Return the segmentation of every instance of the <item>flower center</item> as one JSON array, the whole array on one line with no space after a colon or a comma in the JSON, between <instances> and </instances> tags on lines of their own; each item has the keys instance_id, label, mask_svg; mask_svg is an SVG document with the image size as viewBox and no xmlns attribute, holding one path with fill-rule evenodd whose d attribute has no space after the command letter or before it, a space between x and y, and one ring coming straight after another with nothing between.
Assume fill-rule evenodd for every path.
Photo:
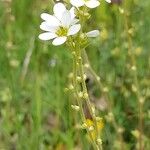
<instances>
[{"instance_id":1,"label":"flower center","mask_svg":"<svg viewBox=\"0 0 150 150\"><path fill-rule=\"evenodd\" d=\"M57 35L60 36L67 36L68 30L67 28L63 27L59 27L57 31L56 32Z\"/></svg>"}]
</instances>

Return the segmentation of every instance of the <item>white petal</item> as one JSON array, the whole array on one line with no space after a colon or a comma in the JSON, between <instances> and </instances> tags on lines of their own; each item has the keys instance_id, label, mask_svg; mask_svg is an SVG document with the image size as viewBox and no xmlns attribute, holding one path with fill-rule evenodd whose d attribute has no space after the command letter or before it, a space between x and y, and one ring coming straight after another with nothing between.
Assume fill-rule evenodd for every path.
<instances>
[{"instance_id":1,"label":"white petal","mask_svg":"<svg viewBox=\"0 0 150 150\"><path fill-rule=\"evenodd\" d=\"M53 33L48 32L44 32L46 33L43 33L39 35L39 39L43 40L47 40L54 39L56 36L57 38L57 35Z\"/></svg>"},{"instance_id":2,"label":"white petal","mask_svg":"<svg viewBox=\"0 0 150 150\"><path fill-rule=\"evenodd\" d=\"M71 19L74 19L76 15L75 14L75 8L73 6L70 10L71 15Z\"/></svg>"},{"instance_id":3,"label":"white petal","mask_svg":"<svg viewBox=\"0 0 150 150\"><path fill-rule=\"evenodd\" d=\"M60 24L59 20L55 17L51 15L46 13L42 13L41 16L42 19L49 23L49 25L54 26L59 26Z\"/></svg>"},{"instance_id":4,"label":"white petal","mask_svg":"<svg viewBox=\"0 0 150 150\"><path fill-rule=\"evenodd\" d=\"M96 0L89 0L87 1L86 1L85 5L90 8L94 8L99 6L100 4L100 2Z\"/></svg>"},{"instance_id":5,"label":"white petal","mask_svg":"<svg viewBox=\"0 0 150 150\"><path fill-rule=\"evenodd\" d=\"M40 26L40 30L41 29L45 31L48 31L54 33L55 33L58 28L58 26L51 26L46 22L42 22Z\"/></svg>"},{"instance_id":6,"label":"white petal","mask_svg":"<svg viewBox=\"0 0 150 150\"><path fill-rule=\"evenodd\" d=\"M73 35L77 33L78 33L81 27L81 25L79 24L75 24L77 25L74 25L70 27L68 33L68 37L69 35Z\"/></svg>"},{"instance_id":7,"label":"white petal","mask_svg":"<svg viewBox=\"0 0 150 150\"><path fill-rule=\"evenodd\" d=\"M79 19L74 19L71 21L71 25L74 25L79 22Z\"/></svg>"},{"instance_id":8,"label":"white petal","mask_svg":"<svg viewBox=\"0 0 150 150\"><path fill-rule=\"evenodd\" d=\"M70 0L70 2L73 6L78 7L80 7L84 5L85 3L85 1L83 0Z\"/></svg>"},{"instance_id":9,"label":"white petal","mask_svg":"<svg viewBox=\"0 0 150 150\"><path fill-rule=\"evenodd\" d=\"M52 44L56 46L59 45L60 45L66 42L67 38L68 37L63 36L65 37L58 37L53 40Z\"/></svg>"},{"instance_id":10,"label":"white petal","mask_svg":"<svg viewBox=\"0 0 150 150\"><path fill-rule=\"evenodd\" d=\"M94 30L92 31L91 31L85 34L89 37L96 37L100 35L100 32L98 30Z\"/></svg>"},{"instance_id":11,"label":"white petal","mask_svg":"<svg viewBox=\"0 0 150 150\"><path fill-rule=\"evenodd\" d=\"M66 10L63 14L62 19L61 17L61 22L64 27L69 27L71 23L71 15L70 11Z\"/></svg>"},{"instance_id":12,"label":"white petal","mask_svg":"<svg viewBox=\"0 0 150 150\"><path fill-rule=\"evenodd\" d=\"M62 18L63 14L66 10L66 8L64 4L62 3L56 3L53 9L54 13L55 16L60 20Z\"/></svg>"},{"instance_id":13,"label":"white petal","mask_svg":"<svg viewBox=\"0 0 150 150\"><path fill-rule=\"evenodd\" d=\"M111 3L111 0L105 0L106 2Z\"/></svg>"}]
</instances>

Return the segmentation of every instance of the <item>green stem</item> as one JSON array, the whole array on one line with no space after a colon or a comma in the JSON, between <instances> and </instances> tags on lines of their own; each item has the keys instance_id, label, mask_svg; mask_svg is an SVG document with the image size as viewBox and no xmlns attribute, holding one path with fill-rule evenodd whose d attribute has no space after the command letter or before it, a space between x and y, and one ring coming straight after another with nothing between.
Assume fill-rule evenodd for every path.
<instances>
[{"instance_id":1,"label":"green stem","mask_svg":"<svg viewBox=\"0 0 150 150\"><path fill-rule=\"evenodd\" d=\"M82 99L81 100L78 94L78 85L77 81L78 71L78 65L77 67L78 61L78 57L75 51L73 54L73 82L74 90L77 100L77 102L80 108L80 112L81 118L83 123L86 123L86 119L83 108ZM87 127L86 130L89 136L92 141L93 148L96 150L100 150L97 148L97 145L94 139L93 138L91 133Z\"/></svg>"},{"instance_id":2,"label":"green stem","mask_svg":"<svg viewBox=\"0 0 150 150\"><path fill-rule=\"evenodd\" d=\"M84 77L83 63L81 62L83 61L82 58L81 54L81 50L78 50L78 57L77 55L79 66L79 70L81 78L81 82L83 90L83 94L86 94L87 95L86 99L85 97L86 103L88 107L90 113L94 122L94 126L96 133L96 139L98 139L98 134L97 123L95 113L93 113L92 106L91 102L90 101L86 85Z\"/></svg>"}]
</instances>

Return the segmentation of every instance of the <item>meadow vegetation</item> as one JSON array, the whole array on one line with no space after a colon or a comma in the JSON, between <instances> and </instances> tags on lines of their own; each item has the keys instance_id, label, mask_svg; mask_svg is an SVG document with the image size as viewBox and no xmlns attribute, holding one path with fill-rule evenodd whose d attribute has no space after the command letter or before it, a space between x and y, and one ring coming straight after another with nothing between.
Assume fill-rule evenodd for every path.
<instances>
[{"instance_id":1,"label":"meadow vegetation","mask_svg":"<svg viewBox=\"0 0 150 150\"><path fill-rule=\"evenodd\" d=\"M71 106L74 102L74 98L70 94L65 88L68 86L69 76L72 69L72 56L65 46L54 47L50 42L39 41L38 36L41 32L39 26L41 22L40 15L43 12L52 12L53 2L50 0L0 0L0 95L0 150L92 150L90 143L85 131L80 128L81 122L76 121L77 112L74 111ZM85 26L87 32L95 28L100 29L100 37L95 39L90 39L90 44L86 49L92 69L86 68L87 77L86 81L92 103L96 108L96 113L103 118L103 127L101 130L101 135L103 150L149 150L150 148L150 59L150 1L132 0L114 1L114 3L108 4L102 1L101 6L91 11L92 16ZM100 81L95 79L93 75L93 69L100 78ZM86 116L88 116L88 112L85 107ZM89 125L92 122L88 121Z\"/></svg>"}]
</instances>

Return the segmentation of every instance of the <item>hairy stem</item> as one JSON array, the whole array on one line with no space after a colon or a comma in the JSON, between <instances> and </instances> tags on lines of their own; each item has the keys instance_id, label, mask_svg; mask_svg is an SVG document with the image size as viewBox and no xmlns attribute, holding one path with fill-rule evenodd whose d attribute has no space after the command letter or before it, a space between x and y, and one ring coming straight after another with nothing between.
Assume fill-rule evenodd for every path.
<instances>
[{"instance_id":1,"label":"hairy stem","mask_svg":"<svg viewBox=\"0 0 150 150\"><path fill-rule=\"evenodd\" d=\"M73 81L74 91L76 96L77 102L80 108L80 112L81 118L83 123L86 123L86 119L83 108L82 99L81 100L79 96L78 85L77 81L78 73L78 66L79 68L78 56L76 52L74 50L73 55ZM92 135L88 128L85 128L92 142L93 147L95 150L99 150L97 147L97 145L95 139L93 139Z\"/></svg>"}]
</instances>

